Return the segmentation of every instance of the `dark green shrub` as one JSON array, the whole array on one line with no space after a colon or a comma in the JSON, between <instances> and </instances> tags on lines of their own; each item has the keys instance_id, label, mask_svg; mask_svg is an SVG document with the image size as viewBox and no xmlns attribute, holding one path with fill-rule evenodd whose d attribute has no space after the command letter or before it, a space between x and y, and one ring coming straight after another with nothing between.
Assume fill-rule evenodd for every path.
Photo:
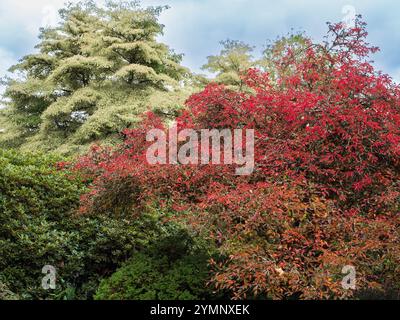
<instances>
[{"instance_id":1,"label":"dark green shrub","mask_svg":"<svg viewBox=\"0 0 400 320\"><path fill-rule=\"evenodd\" d=\"M47 156L32 154L23 155L13 151L0 150L0 275L2 279L12 291L20 294L22 298L40 298L48 294L41 288L42 270L43 266L50 265L61 268L81 259L82 254L76 247L79 231L69 232L70 212L78 205L80 195L84 187L77 179L71 179L66 172L58 171L55 165L60 159L54 156Z\"/></svg>"},{"instance_id":2,"label":"dark green shrub","mask_svg":"<svg viewBox=\"0 0 400 320\"><path fill-rule=\"evenodd\" d=\"M74 262L75 271L70 280L76 290L76 296L73 298L86 299L91 299L96 291L101 279L109 276L136 252L144 250L155 239L160 232L161 224L158 217L153 215L145 215L138 219L130 217L111 217L103 215L98 216L76 217L77 230L79 230L79 240L78 242L79 250L83 255L78 264Z\"/></svg>"},{"instance_id":3,"label":"dark green shrub","mask_svg":"<svg viewBox=\"0 0 400 320\"><path fill-rule=\"evenodd\" d=\"M8 285L6 285L0 281L0 300L19 300L18 296L15 293L11 292L7 286Z\"/></svg>"},{"instance_id":4,"label":"dark green shrub","mask_svg":"<svg viewBox=\"0 0 400 320\"><path fill-rule=\"evenodd\" d=\"M173 223L164 224L160 222L160 212L141 213L140 218L130 215L117 215L113 212L94 213L89 215L77 215L80 197L86 188L85 184L74 174L67 169L57 170L56 164L62 159L54 155L22 154L11 151L0 150L0 299L18 298L23 299L91 299L97 290L96 299L200 299L213 296L206 286L208 271L207 262L209 258L207 246L194 239L181 227ZM46 265L52 265L57 269L56 289L47 291L42 288L42 268ZM101 288L97 291L100 280L113 276L102 283ZM124 265L119 271L114 272Z\"/></svg>"},{"instance_id":5,"label":"dark green shrub","mask_svg":"<svg viewBox=\"0 0 400 320\"><path fill-rule=\"evenodd\" d=\"M57 170L55 164L62 159L52 155L20 154L13 151L0 151L0 279L9 290L16 293L23 299L90 299L95 292L102 277L108 277L135 252L148 246L149 241L157 237L159 225L157 217L146 215L138 220L128 217L115 217L103 215L89 216L80 216L75 214L75 210L79 205L80 196L85 188L84 184L67 170ZM44 265L53 265L57 270L56 289L47 291L40 286L43 276L42 269Z\"/></svg>"},{"instance_id":6,"label":"dark green shrub","mask_svg":"<svg viewBox=\"0 0 400 320\"><path fill-rule=\"evenodd\" d=\"M159 239L160 240L145 252L137 253L121 268L108 279L102 281L96 294L94 299L103 300L185 300L213 298L213 294L210 288L207 287L207 282L209 278L208 261L210 257L205 248L193 240L184 230L177 227L171 227L176 229L169 230L170 234Z\"/></svg>"}]
</instances>

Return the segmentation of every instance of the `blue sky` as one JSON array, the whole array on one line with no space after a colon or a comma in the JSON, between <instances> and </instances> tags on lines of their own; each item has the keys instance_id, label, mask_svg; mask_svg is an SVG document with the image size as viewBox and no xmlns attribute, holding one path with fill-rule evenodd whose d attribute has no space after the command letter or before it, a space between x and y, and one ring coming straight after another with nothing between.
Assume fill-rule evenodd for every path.
<instances>
[{"instance_id":1,"label":"blue sky","mask_svg":"<svg viewBox=\"0 0 400 320\"><path fill-rule=\"evenodd\" d=\"M311 0L194 0L142 0L143 6L168 4L171 8L162 14L161 21L165 26L165 34L161 40L177 51L185 54L183 64L200 73L200 66L206 62L206 57L219 51L219 41L227 38L244 41L256 47L259 53L268 40L287 33L292 29L302 30L315 39L321 39L326 31L326 21L338 22L345 18L343 7L351 5L357 13L361 13L368 24L369 41L381 48L381 52L374 56L376 66L400 82L400 57L399 53L400 37L400 2L395 0L339 0L335 1ZM57 11L63 4L65 0L0 0L0 77L6 74L6 70L22 56L32 52L36 43L39 26L57 24Z\"/></svg>"}]
</instances>

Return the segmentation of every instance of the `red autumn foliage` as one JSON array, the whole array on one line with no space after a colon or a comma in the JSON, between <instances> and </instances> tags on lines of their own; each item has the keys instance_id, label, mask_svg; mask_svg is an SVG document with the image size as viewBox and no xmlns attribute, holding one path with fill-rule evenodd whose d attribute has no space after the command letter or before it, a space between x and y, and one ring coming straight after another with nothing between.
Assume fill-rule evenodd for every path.
<instances>
[{"instance_id":1,"label":"red autumn foliage","mask_svg":"<svg viewBox=\"0 0 400 320\"><path fill-rule=\"evenodd\" d=\"M367 58L377 50L366 43L365 24L358 18L354 29L347 29L340 24L329 25L328 40L323 44L310 43L299 57L289 49L276 66L279 76L273 82L266 72L254 69L248 71L244 77L248 88L246 92L237 92L212 84L188 100L186 111L177 119L178 127L199 129L212 128L255 128L255 171L249 176L235 176L233 166L215 165L148 165L145 155L149 144L144 137L151 128L166 129L161 120L152 114L147 114L139 128L125 131L127 141L115 151L96 147L76 164L76 168L85 173L93 180L91 192L82 199L81 212L140 213L154 205L162 212L173 212L196 230L214 239L220 251L229 258L221 262L210 261L215 272L212 281L217 288L227 290L237 299L258 296L276 298L344 298L360 294L368 289L399 292L400 228L400 88L386 75L375 71ZM357 290L344 290L341 285L341 268L352 264L357 270Z\"/></svg>"}]
</instances>

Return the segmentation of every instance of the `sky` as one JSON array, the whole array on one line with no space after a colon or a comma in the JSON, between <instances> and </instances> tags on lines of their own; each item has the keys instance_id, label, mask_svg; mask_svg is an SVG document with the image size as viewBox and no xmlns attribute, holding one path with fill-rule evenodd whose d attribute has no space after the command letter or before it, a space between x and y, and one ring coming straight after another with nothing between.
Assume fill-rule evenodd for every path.
<instances>
[{"instance_id":1,"label":"sky","mask_svg":"<svg viewBox=\"0 0 400 320\"><path fill-rule=\"evenodd\" d=\"M305 32L315 40L321 40L327 29L326 21L337 22L345 20L353 13L362 14L368 24L369 42L380 47L381 51L373 57L376 67L393 77L396 81L400 83L400 2L396 0L339 0L333 1L327 0L164 0L141 0L142 6L161 5L169 5L170 9L161 14L160 20L165 26L165 34L159 39L179 53L184 53L183 64L196 72L201 72L201 67L206 61L207 56L217 54L220 50L219 42L226 39L241 40L256 47L256 52L261 52L267 41L286 34L292 30ZM57 10L63 6L65 0L0 0L0 77L6 75L9 67L25 55L34 52L34 47L38 42L38 31L41 26L56 25L58 21ZM4 90L0 86L0 93ZM102 0L96 1L102 4Z\"/></svg>"}]
</instances>

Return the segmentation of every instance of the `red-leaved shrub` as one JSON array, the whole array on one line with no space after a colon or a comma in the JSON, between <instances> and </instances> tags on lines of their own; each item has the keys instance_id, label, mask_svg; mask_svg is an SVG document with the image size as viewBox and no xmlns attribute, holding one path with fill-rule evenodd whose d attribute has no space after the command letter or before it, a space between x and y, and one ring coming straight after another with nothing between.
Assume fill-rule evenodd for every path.
<instances>
[{"instance_id":1,"label":"red-leaved shrub","mask_svg":"<svg viewBox=\"0 0 400 320\"><path fill-rule=\"evenodd\" d=\"M249 176L235 176L233 165L148 165L145 155L149 144L144 137L151 128L167 129L155 115L147 114L139 128L126 131L126 142L113 151L95 147L91 153L79 160L76 167L93 180L92 191L82 199L81 213L108 212L112 214L125 213L139 215L150 206L184 221L192 228L213 239L221 252L228 258L222 261L210 261L214 271L211 285L230 292L237 299L259 296L273 298L347 298L373 290L386 294L399 292L400 263L400 89L388 76L375 71L367 57L377 49L366 43L365 25L358 17L355 28L347 29L341 24L329 25L328 41L323 44L309 43L300 56L288 49L280 61L276 61L277 77L272 81L266 72L254 69L243 75L247 85L245 92L236 92L214 84L189 98L186 110L176 120L179 128L205 129L210 128L255 129L255 171ZM347 264L356 268L356 291L342 288L342 269Z\"/></svg>"}]
</instances>

